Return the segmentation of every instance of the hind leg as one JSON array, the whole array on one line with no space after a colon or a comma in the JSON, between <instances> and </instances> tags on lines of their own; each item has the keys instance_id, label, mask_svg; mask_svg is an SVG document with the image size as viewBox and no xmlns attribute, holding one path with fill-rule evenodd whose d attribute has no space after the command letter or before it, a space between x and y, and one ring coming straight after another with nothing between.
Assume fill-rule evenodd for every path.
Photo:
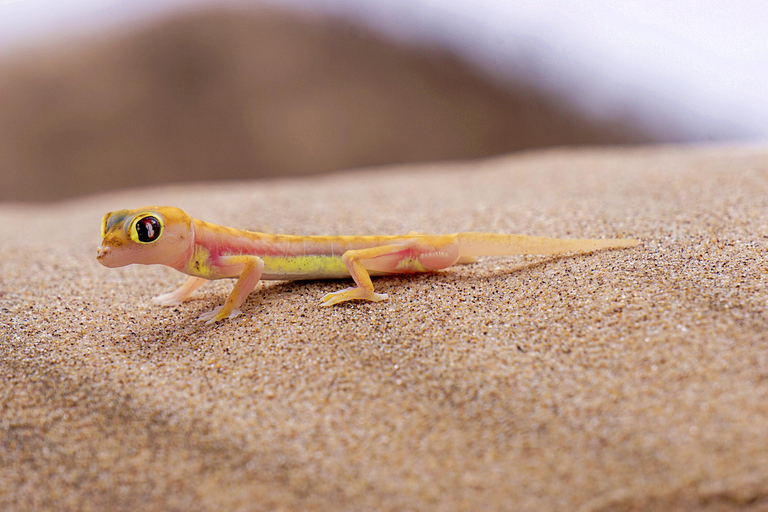
<instances>
[{"instance_id":1,"label":"hind leg","mask_svg":"<svg viewBox=\"0 0 768 512\"><path fill-rule=\"evenodd\" d=\"M446 268L455 263L458 258L458 246L454 241L449 239L446 243L438 243L428 244L423 241L414 240L404 243L364 249L346 251L342 258L350 274L357 286L327 294L321 300L323 306L329 306L350 300L367 300L376 302L387 299L387 294L374 293L369 271L388 274L426 272Z\"/></svg>"},{"instance_id":2,"label":"hind leg","mask_svg":"<svg viewBox=\"0 0 768 512\"><path fill-rule=\"evenodd\" d=\"M387 294L375 293L369 273L362 262L377 258L398 258L401 253L408 250L406 246L398 244L365 249L347 251L342 255L342 259L357 286L348 288L327 294L320 299L323 306L330 306L350 300L366 300L377 302L388 298Z\"/></svg>"}]
</instances>

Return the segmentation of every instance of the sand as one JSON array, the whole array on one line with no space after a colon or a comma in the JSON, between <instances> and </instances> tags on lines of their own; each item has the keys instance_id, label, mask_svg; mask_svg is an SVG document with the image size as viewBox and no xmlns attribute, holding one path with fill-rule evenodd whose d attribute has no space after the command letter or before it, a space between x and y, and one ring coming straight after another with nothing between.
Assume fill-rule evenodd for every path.
<instances>
[{"instance_id":1,"label":"sand","mask_svg":"<svg viewBox=\"0 0 768 512\"><path fill-rule=\"evenodd\" d=\"M169 186L99 195L43 206L0 204L0 507L4 510L524 510L768 510L768 150L764 148L660 148L548 151L474 162L412 166L281 181ZM640 237L639 248L572 256L493 258L430 275L376 279L376 290L390 294L387 302L318 307L321 295L348 285L342 281L269 282L250 295L239 318L209 327L196 317L222 302L233 282L211 283L181 307L154 307L148 299L183 282L182 275L161 267L102 268L95 260L100 219L107 211L151 204L177 205L208 221L266 231L306 234L496 231L560 237Z\"/></svg>"}]
</instances>

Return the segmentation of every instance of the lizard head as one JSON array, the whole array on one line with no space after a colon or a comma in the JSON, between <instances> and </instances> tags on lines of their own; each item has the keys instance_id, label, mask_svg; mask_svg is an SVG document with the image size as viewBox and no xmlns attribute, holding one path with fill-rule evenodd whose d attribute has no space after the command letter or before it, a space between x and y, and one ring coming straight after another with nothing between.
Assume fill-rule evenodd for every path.
<instances>
[{"instance_id":1,"label":"lizard head","mask_svg":"<svg viewBox=\"0 0 768 512\"><path fill-rule=\"evenodd\" d=\"M192 252L194 244L194 231L192 218L181 209L170 207L148 207L134 210L120 210L108 213L103 217L101 229L102 242L97 251L97 259L102 265L112 268L136 263L141 264L162 264L174 267L185 265Z\"/></svg>"}]
</instances>

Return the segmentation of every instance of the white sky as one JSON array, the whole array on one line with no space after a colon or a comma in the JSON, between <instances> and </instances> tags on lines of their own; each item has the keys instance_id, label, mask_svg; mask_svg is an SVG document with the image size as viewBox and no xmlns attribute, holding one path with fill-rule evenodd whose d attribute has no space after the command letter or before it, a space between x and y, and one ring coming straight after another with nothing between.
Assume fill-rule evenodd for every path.
<instances>
[{"instance_id":1,"label":"white sky","mask_svg":"<svg viewBox=\"0 0 768 512\"><path fill-rule=\"evenodd\" d=\"M558 94L596 116L628 115L643 125L666 135L682 134L683 138L714 139L768 140L768 0L338 0L272 0L268 3L346 15L363 21L395 37L410 41L425 41L443 44L500 78L522 72L537 85ZM209 0L0 0L0 48L9 51L41 38L54 40L66 32L71 34L185 6L214 2Z\"/></svg>"}]
</instances>

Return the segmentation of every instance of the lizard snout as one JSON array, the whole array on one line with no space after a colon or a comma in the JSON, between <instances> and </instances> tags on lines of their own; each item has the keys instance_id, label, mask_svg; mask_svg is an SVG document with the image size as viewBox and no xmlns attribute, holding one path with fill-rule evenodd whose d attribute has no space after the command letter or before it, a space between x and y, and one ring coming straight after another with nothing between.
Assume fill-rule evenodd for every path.
<instances>
[{"instance_id":1,"label":"lizard snout","mask_svg":"<svg viewBox=\"0 0 768 512\"><path fill-rule=\"evenodd\" d=\"M102 245L99 245L97 249L97 254L96 258L101 262L104 262L102 261L109 253L109 247L106 247Z\"/></svg>"}]
</instances>

